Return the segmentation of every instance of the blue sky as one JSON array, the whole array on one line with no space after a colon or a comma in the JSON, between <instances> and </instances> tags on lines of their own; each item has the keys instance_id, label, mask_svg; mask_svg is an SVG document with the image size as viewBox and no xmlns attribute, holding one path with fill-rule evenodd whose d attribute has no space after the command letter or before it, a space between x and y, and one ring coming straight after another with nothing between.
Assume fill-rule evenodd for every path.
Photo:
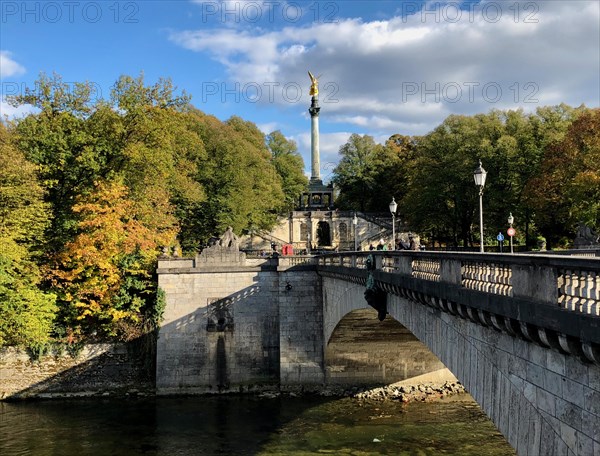
<instances>
[{"instance_id":1,"label":"blue sky","mask_svg":"<svg viewBox=\"0 0 600 456\"><path fill-rule=\"evenodd\" d=\"M327 177L339 159L338 150L351 133L370 134L380 143L395 132L410 135L427 133L451 114L472 114L496 108L533 110L540 106L564 103L594 107L600 106L600 1L538 1L471 1L467 2L375 1L122 1L26 2L5 0L0 3L0 73L2 98L34 83L40 72L60 74L67 82L92 81L104 98L108 97L112 85L121 74L136 76L143 71L148 84L169 76L175 85L191 94L194 106L223 120L235 114L256 123L265 133L278 129L296 142L308 168L310 142L308 69L320 76L322 176ZM3 116L21 116L27 109L16 111L2 100L0 107Z\"/></svg>"}]
</instances>

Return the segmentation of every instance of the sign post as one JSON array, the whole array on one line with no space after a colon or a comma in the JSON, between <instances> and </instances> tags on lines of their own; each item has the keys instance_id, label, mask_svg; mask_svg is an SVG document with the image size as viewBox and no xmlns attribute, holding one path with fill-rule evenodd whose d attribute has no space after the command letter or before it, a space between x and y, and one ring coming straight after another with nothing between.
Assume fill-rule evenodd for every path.
<instances>
[{"instance_id":1,"label":"sign post","mask_svg":"<svg viewBox=\"0 0 600 456\"><path fill-rule=\"evenodd\" d=\"M503 251L503 246L504 236L500 231L497 236L497 239L499 243L499 250L501 254Z\"/></svg>"},{"instance_id":2,"label":"sign post","mask_svg":"<svg viewBox=\"0 0 600 456\"><path fill-rule=\"evenodd\" d=\"M516 233L515 229L511 227L507 230L507 233L510 239L510 246L511 254L514 253L513 250L513 237Z\"/></svg>"}]
</instances>

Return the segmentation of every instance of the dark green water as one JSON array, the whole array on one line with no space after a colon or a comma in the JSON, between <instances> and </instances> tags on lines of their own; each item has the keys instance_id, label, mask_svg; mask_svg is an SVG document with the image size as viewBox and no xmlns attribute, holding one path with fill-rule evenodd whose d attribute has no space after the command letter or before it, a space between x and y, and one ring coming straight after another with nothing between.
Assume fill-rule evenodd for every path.
<instances>
[{"instance_id":1,"label":"dark green water","mask_svg":"<svg viewBox=\"0 0 600 456\"><path fill-rule=\"evenodd\" d=\"M465 456L515 456L514 452L476 405L469 400L403 405L399 403L360 403L352 399L299 398L260 399L251 397L194 397L133 400L61 400L15 403L0 403L0 456L30 455L34 456L187 455L317 455L322 454L368 456L373 455L418 456L456 455Z\"/></svg>"}]
</instances>

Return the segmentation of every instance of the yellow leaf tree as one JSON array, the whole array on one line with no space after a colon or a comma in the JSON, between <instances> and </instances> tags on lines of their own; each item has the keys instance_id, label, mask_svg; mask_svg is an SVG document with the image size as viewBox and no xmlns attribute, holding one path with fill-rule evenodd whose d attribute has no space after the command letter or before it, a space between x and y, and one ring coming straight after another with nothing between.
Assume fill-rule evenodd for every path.
<instances>
[{"instance_id":1,"label":"yellow leaf tree","mask_svg":"<svg viewBox=\"0 0 600 456\"><path fill-rule=\"evenodd\" d=\"M49 275L59 295L65 323L71 333L77 337L92 334L130 339L140 333L136 329L148 313L152 313L156 300L156 283L151 279L160 247L173 244L177 231L169 214L164 212L167 201L156 215L155 222L150 226L141 221L138 205L129 197L127 188L121 182L98 182L93 192L81 198L73 207L73 212L79 217L78 232L74 240L66 244L64 250L56 256L55 264Z\"/></svg>"}]
</instances>

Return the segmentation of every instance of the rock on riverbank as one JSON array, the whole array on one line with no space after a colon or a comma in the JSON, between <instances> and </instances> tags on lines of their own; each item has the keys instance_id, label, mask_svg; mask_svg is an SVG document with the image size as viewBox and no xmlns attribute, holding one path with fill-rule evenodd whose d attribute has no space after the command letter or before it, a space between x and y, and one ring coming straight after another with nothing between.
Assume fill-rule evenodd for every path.
<instances>
[{"instance_id":1,"label":"rock on riverbank","mask_svg":"<svg viewBox=\"0 0 600 456\"><path fill-rule=\"evenodd\" d=\"M446 382L442 384L424 384L409 386L397 386L391 385L359 392L352 397L362 400L391 400L404 402L425 401L432 401L456 394L465 393L463 385L458 382Z\"/></svg>"},{"instance_id":2,"label":"rock on riverbank","mask_svg":"<svg viewBox=\"0 0 600 456\"><path fill-rule=\"evenodd\" d=\"M317 390L313 389L308 390L304 389L298 390L288 389L284 391L274 392L275 391L262 392L258 397L269 398L275 398L282 395L294 397L307 394L311 394L329 397L351 397L363 401L398 401L406 403L419 401L426 402L434 401L466 392L464 386L457 381L448 381L441 383L424 383L411 385L401 384L395 384L372 388L333 386L328 386Z\"/></svg>"}]
</instances>

